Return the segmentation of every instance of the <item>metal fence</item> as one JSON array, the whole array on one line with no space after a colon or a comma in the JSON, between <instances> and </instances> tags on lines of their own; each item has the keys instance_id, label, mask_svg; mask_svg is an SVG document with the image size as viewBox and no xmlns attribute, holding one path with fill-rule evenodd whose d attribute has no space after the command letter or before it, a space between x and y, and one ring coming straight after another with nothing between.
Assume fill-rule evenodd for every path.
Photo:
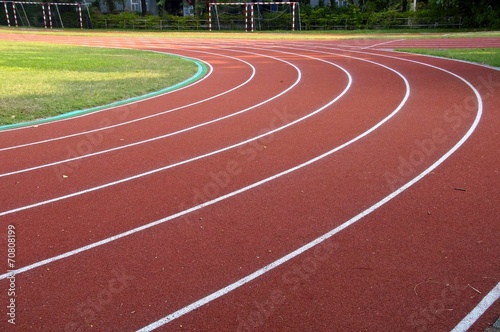
<instances>
[{"instance_id":1,"label":"metal fence","mask_svg":"<svg viewBox=\"0 0 500 332\"><path fill-rule=\"evenodd\" d=\"M367 29L414 29L437 28L461 28L463 24L461 17L444 17L439 19L433 18L382 18L375 20L361 20L353 18L304 19L302 20L301 24L302 30L344 30Z\"/></svg>"},{"instance_id":2,"label":"metal fence","mask_svg":"<svg viewBox=\"0 0 500 332\"><path fill-rule=\"evenodd\" d=\"M433 18L385 18L377 20L369 20L365 21L349 18L336 17L332 18L311 19L303 18L296 30L343 30L366 29L415 29L438 28L461 28L463 23L460 17L446 17L437 19ZM142 30L155 30L159 31L168 30L185 31L208 30L209 23L208 19L122 19L92 18L91 22L86 16L84 23L84 28L107 29ZM230 20L220 21L220 30L245 31L245 18L236 18ZM269 21L263 20L261 21L255 20L255 29L263 31L274 30L291 30L289 24L283 25L277 24L273 21ZM30 25L34 27L43 27L43 18L39 15L29 16ZM63 18L65 28L74 28L78 27L78 21L75 15L75 17ZM5 18L0 16L0 25L7 25ZM54 27L58 28L58 22L54 22Z\"/></svg>"},{"instance_id":3,"label":"metal fence","mask_svg":"<svg viewBox=\"0 0 500 332\"><path fill-rule=\"evenodd\" d=\"M185 21L163 20L133 19L126 19L122 20L112 19L93 19L92 24L93 28L102 29L121 29L144 30L176 30L180 31L185 30L208 30L208 20L191 20Z\"/></svg>"}]
</instances>

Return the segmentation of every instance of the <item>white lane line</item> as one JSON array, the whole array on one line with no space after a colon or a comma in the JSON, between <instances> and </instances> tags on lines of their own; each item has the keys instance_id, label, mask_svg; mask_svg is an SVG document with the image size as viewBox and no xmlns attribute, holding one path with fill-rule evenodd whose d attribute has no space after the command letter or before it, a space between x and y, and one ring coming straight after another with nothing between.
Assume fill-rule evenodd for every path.
<instances>
[{"instance_id":1,"label":"white lane line","mask_svg":"<svg viewBox=\"0 0 500 332\"><path fill-rule=\"evenodd\" d=\"M365 136L370 132L376 129L396 113L396 110L387 117L369 130L348 142L322 155L300 165L284 171L227 194L164 218L119 234L88 245L32 264L8 273L0 275L0 280L4 279L13 273L16 274L22 273L33 269L77 254L103 245L158 225L198 210L226 199L237 195L287 174L297 170L315 162L353 143L357 140ZM314 112L287 125L287 127L293 124L304 120L320 112L330 106L346 94L352 84L352 78L346 70L339 66L324 60L320 60L339 68L346 73L349 81L345 89L336 97L331 101ZM403 106L409 95L409 84L403 76L407 89L407 93L398 110ZM258 139L282 129L277 129L261 135L251 140Z\"/></svg>"},{"instance_id":2,"label":"white lane line","mask_svg":"<svg viewBox=\"0 0 500 332\"><path fill-rule=\"evenodd\" d=\"M468 331L471 326L477 321L482 314L488 310L488 308L500 298L500 281L478 304L472 311L457 324L451 332L464 332Z\"/></svg>"},{"instance_id":3,"label":"white lane line","mask_svg":"<svg viewBox=\"0 0 500 332\"><path fill-rule=\"evenodd\" d=\"M298 78L292 85L278 94L266 100L242 110L205 122L170 133L158 136L144 140L104 150L58 161L41 165L1 174L0 173L0 178L35 170L79 160L131 147L151 142L169 137L192 130L218 122L241 114L263 105L281 96L289 91L299 83L300 78ZM201 101L169 110L168 112L172 112L177 110L195 105L218 97L229 92L233 91L245 85L253 79L256 73L256 68L244 60L240 60L249 65L252 69L252 74L246 81L239 85L218 95L213 96L208 99L205 99ZM286 63L298 71L298 69L290 63L281 59L262 55L271 59ZM242 53L248 53L250 52L239 51ZM256 53L249 53L256 55L261 55Z\"/></svg>"},{"instance_id":4,"label":"white lane line","mask_svg":"<svg viewBox=\"0 0 500 332\"><path fill-rule=\"evenodd\" d=\"M321 243L360 220L377 209L393 199L430 173L445 161L465 143L475 130L481 118L483 109L482 100L479 93L470 82L459 76L442 68L440 68L424 63L420 64L438 69L458 78L468 85L472 89L476 96L478 103L478 110L475 120L465 135L445 154L424 171L407 183L372 206L328 232L292 252L235 282L162 318L137 331L140 332L152 331L216 299L223 296L268 272Z\"/></svg>"},{"instance_id":5,"label":"white lane line","mask_svg":"<svg viewBox=\"0 0 500 332\"><path fill-rule=\"evenodd\" d=\"M249 190L266 182L270 181L287 174L325 157L329 154L333 153L353 143L377 128L388 120L400 110L408 98L410 91L408 82L401 74L383 65L379 65L392 71L399 75L404 81L407 89L405 97L398 108L386 118L363 134L352 140L328 152L322 157L321 156L312 160L307 163L258 182L246 187L226 195L200 205L194 207L157 221L137 228L117 235L75 250L33 264L23 268L19 269L14 273L21 273L32 269L76 254L99 246L138 232L165 222L178 217L192 212L243 192ZM348 90L352 82L352 78L346 70L326 60L318 59L323 62L336 66L343 70L347 75L349 79L349 83L343 93L326 105L316 111L318 112L332 104L343 96ZM6 274L0 276L0 280L8 276L10 274ZM307 55L306 57L316 59ZM369 60L363 60L370 62Z\"/></svg>"},{"instance_id":6,"label":"white lane line","mask_svg":"<svg viewBox=\"0 0 500 332\"><path fill-rule=\"evenodd\" d=\"M375 44L363 47L357 47L362 50L372 48L374 48L378 46L385 45L391 43L397 42L399 41L403 41L406 39L399 39L395 40L392 40L384 42L382 42Z\"/></svg>"},{"instance_id":7,"label":"white lane line","mask_svg":"<svg viewBox=\"0 0 500 332\"><path fill-rule=\"evenodd\" d=\"M156 169L155 169L129 177L80 191L32 204L9 210L0 213L0 217L37 207L60 201L92 192L126 182L147 176L172 168L198 160L226 151L243 145L287 128L319 113L342 97L349 89L352 83L352 78L346 70L340 66L325 60L303 55L301 56L329 64L340 69L345 72L348 77L349 81L348 85L341 94L325 105L315 111L289 123L265 133L235 144L201 155ZM302 75L299 69L291 63L288 63L298 71L298 77L295 83L288 89L290 89L300 82ZM243 53L256 54L251 52L239 51ZM295 54L288 52L280 52L284 53ZM380 65L390 70L390 68ZM277 95L272 98L280 97ZM281 93L284 94L286 90Z\"/></svg>"},{"instance_id":8,"label":"white lane line","mask_svg":"<svg viewBox=\"0 0 500 332\"><path fill-rule=\"evenodd\" d=\"M263 137L284 129L309 117L316 114L319 111L316 111L276 129L235 144L201 155L156 169L112 182L84 190L40 202L25 206L2 212L0 212L0 217L10 214L33 208L70 198L85 194L102 189L133 180L150 175L175 167L191 162L217 154L259 139ZM297 80L287 89L264 102L260 103L260 105L279 97L297 85L301 81L302 75L300 69L293 64L283 60L279 60L287 63L293 67L294 67L298 74ZM252 54L251 52L240 51L242 52ZM341 69L348 74L343 68L339 67ZM348 90L347 89L340 95L342 95ZM335 101L340 97L336 97Z\"/></svg>"},{"instance_id":9,"label":"white lane line","mask_svg":"<svg viewBox=\"0 0 500 332\"><path fill-rule=\"evenodd\" d=\"M215 199L193 207L170 216L111 237L65 253L30 265L17 270L13 273L18 274L77 254L100 246L158 225L216 203L254 188L314 163L344 148L369 134L381 126L391 118L398 112L399 112L408 99L410 94L410 87L408 82L404 76L398 72L384 65L378 64L389 70L394 72L401 77L405 84L406 88L406 93L404 98L396 109L384 119L370 129L349 141L325 153L302 164L260 181ZM318 112L334 103L344 95L349 89L352 83L352 78L346 70L340 67L348 76L349 81L348 85L341 95L338 96L328 104L317 110ZM0 276L0 280L4 279L11 274L7 273ZM325 60L320 61L339 67ZM371 62L373 61L365 60Z\"/></svg>"}]
</instances>

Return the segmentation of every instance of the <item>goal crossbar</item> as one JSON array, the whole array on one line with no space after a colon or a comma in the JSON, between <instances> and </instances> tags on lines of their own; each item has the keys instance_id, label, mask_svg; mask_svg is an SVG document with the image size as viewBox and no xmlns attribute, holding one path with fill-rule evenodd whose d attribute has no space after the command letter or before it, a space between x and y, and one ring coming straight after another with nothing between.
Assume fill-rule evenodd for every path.
<instances>
[{"instance_id":1,"label":"goal crossbar","mask_svg":"<svg viewBox=\"0 0 500 332\"><path fill-rule=\"evenodd\" d=\"M248 22L250 22L250 31L253 32L255 24L254 23L255 19L254 10L255 5L292 5L292 18L291 27L294 32L296 28L295 24L296 20L296 10L299 6L299 2L230 2L226 3L210 2L209 5L209 20L208 24L209 28L209 31L212 31L212 8L215 8L215 12L218 17L217 6L223 5L238 6L245 6L245 31L248 32L249 28ZM220 29L220 23L219 25L219 31Z\"/></svg>"}]
</instances>

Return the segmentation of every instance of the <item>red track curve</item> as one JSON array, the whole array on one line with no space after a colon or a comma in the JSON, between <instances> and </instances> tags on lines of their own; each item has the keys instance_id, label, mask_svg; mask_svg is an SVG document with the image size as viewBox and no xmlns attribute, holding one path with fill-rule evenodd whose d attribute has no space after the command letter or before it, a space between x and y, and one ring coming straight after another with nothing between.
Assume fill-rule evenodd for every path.
<instances>
[{"instance_id":1,"label":"red track curve","mask_svg":"<svg viewBox=\"0 0 500 332\"><path fill-rule=\"evenodd\" d=\"M131 39L37 36L26 35L21 38L52 42L152 49L201 59L212 65L215 71L199 84L153 99L85 116L24 129L0 132L1 148L93 130L101 123L115 124L197 102L228 90L228 94L172 112L106 130L0 152L0 174L67 159L72 154L79 156L145 140L149 142L60 164L0 177L2 239L6 239L8 225L16 225L16 238L16 328L21 330L122 331L138 330L185 307L184 314L161 326L160 330L373 331L447 331L459 323L499 281L499 153L497 147L500 74L494 69L454 61L383 51L379 48L413 46L416 41L373 41L314 42L193 40ZM314 247L285 262L279 260L365 211L371 212ZM481 332L499 316L500 308L497 300L471 328ZM463 39L461 45L500 45L499 39ZM2 274L0 303L8 303L9 280ZM165 138L156 137L204 123L208 124ZM245 278L266 266L273 268L248 282ZM456 40L417 41L441 47ZM237 286L230 293L216 293L237 281ZM201 307L195 304L210 294L217 294ZM394 196L395 190L411 182L412 186ZM412 180L427 170L431 173L413 184ZM214 122L209 122L245 109L249 110ZM12 328L5 317L0 326ZM7 33L0 38L20 38Z\"/></svg>"}]
</instances>

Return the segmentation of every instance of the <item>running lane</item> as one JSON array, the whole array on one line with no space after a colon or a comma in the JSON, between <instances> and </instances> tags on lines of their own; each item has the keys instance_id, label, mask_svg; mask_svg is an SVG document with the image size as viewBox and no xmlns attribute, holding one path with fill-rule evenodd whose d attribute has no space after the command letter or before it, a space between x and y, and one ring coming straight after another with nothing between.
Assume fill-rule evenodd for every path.
<instances>
[{"instance_id":1,"label":"running lane","mask_svg":"<svg viewBox=\"0 0 500 332\"><path fill-rule=\"evenodd\" d=\"M17 326L33 330L135 330L152 324L162 330L377 330L451 330L500 280L496 261L498 225L498 153L494 149L499 121L494 112L500 105L495 96L500 80L495 70L456 62L380 51L339 48L335 44L264 42L257 44L217 41L186 45L186 52L200 51L230 55L256 67L255 84L267 86L254 101L250 84L236 90L227 105L208 110L211 119L233 113L285 90L277 81L292 88L280 96L245 113L165 139L82 160L68 178L76 182L46 181L55 172L49 168L1 178L22 185L10 195L3 194L1 225L16 225L18 244L18 268L28 267L15 276L18 289ZM151 171L156 173L38 206L29 205ZM497 303L478 321L478 331L493 323L499 307ZM205 121L190 107L177 114L189 114L180 128ZM326 233L332 236L304 253L295 251ZM398 195L394 192L431 168L430 173ZM149 138L143 121L129 126ZM43 159L43 150L31 149L32 160ZM249 67L236 59L234 63L247 69L240 82L250 75ZM159 168L198 157L194 160L163 170ZM340 225L352 225L339 232L327 233ZM199 85L188 88L195 101ZM159 131L170 115L157 121ZM64 141L50 146L64 151ZM3 275L0 285L6 290L9 284ZM6 291L1 296L2 303L8 303ZM17 207L27 207L22 211L8 212ZM32 191L36 185L44 187L38 192ZM290 252L299 255L288 260ZM160 40L150 45L159 48Z\"/></svg>"}]
</instances>

